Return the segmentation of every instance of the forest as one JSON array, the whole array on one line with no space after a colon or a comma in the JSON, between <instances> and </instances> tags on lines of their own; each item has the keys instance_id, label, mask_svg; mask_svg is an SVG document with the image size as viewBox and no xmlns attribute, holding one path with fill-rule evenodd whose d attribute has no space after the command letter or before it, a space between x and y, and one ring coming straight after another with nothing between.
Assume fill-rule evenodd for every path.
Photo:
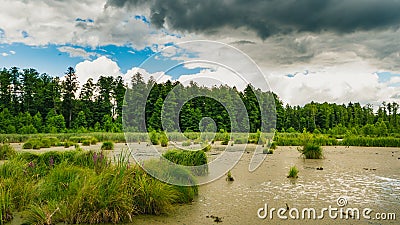
<instances>
[{"instance_id":1,"label":"forest","mask_svg":"<svg viewBox=\"0 0 400 225\"><path fill-rule=\"evenodd\" d=\"M221 86L209 88L200 86L192 82L187 87L177 82L156 83L153 78L145 82L142 75L138 73L126 84L122 77L102 76L95 83L91 77L83 84L79 84L74 69L69 66L63 78L56 77L46 74L41 74L34 69L21 69L14 67L8 69L4 67L0 73L0 133L6 134L65 133L108 132L123 132L123 110L126 106L125 113L128 117L140 116L136 112L127 107L126 102L133 104L142 104L145 108L145 119L143 124L133 122L128 118L124 118L129 128L134 127L131 131L142 132L148 130L158 130L197 132L202 129L199 125L203 117L209 117L214 120L217 131L231 131L234 125L236 131L246 131L255 132L260 129L262 109L268 108L270 114L276 113L276 117L270 116L268 127L276 127L276 131L291 133L307 131L315 133L342 135L348 134L372 136L388 136L399 133L400 123L399 104L395 102L391 103L383 102L376 111L371 104L363 105L356 103L340 104L311 102L302 106L293 106L283 103L275 93L256 90L250 85L243 91L238 91L235 87ZM179 115L179 122L161 125L161 115L163 108L163 103L167 97L178 104L182 104ZM235 111L233 115L229 115L229 106L244 103L245 111ZM179 98L174 98L175 94L170 94L171 90L179 93ZM264 96L267 101L261 101L255 96ZM248 126L240 119L248 117ZM177 105L167 104L176 110ZM265 103L269 105L265 107L259 105ZM197 94L205 95L193 98ZM126 99L124 104L125 94L127 90ZM147 90L148 96L143 95ZM214 99L223 99L222 102Z\"/></svg>"}]
</instances>

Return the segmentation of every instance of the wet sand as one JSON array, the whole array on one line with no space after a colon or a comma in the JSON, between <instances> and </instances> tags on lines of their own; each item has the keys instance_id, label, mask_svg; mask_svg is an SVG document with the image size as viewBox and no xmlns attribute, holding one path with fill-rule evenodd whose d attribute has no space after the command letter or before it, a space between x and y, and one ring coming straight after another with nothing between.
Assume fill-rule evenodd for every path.
<instances>
[{"instance_id":1,"label":"wet sand","mask_svg":"<svg viewBox=\"0 0 400 225\"><path fill-rule=\"evenodd\" d=\"M362 209L368 207L377 212L396 213L396 217L400 217L400 160L400 149L396 148L324 147L325 160L303 160L295 147L279 147L272 155L268 155L266 159L258 169L252 173L248 172L248 166L254 146L249 145L247 149L250 153L245 153L239 162L232 171L235 181L227 182L224 177L205 185L200 186L198 198L191 204L178 206L175 212L167 216L138 216L134 219L133 224L216 224L215 217L221 218L223 224L398 224L400 219L393 221L381 221L361 219L336 220L330 219L328 213L323 220L280 220L275 213L273 219L259 219L256 211L267 203L269 208L286 208L286 204L291 208L295 207L301 211L304 207L314 208L318 211L325 207L337 207L337 199L344 196L349 204L343 208L354 207ZM286 177L291 165L296 165L299 170L299 178L295 180L290 179ZM316 170L320 166L324 170Z\"/></svg>"},{"instance_id":2,"label":"wet sand","mask_svg":"<svg viewBox=\"0 0 400 225\"><path fill-rule=\"evenodd\" d=\"M247 168L256 145L248 145L246 150L239 162L231 171L235 181L231 182L226 181L224 177L199 187L199 195L192 204L180 205L171 214L158 216L144 215L136 216L132 224L216 224L215 217L219 217L223 224L399 224L400 218L400 148L349 147L337 146L323 147L325 159L316 160L306 160L300 157L300 154L295 147L279 147L272 155L268 155L266 159L258 169L250 173ZM318 216L322 208L334 207L339 208L336 201L340 197L346 197L348 204L342 208L357 208L361 211L367 207L372 209L371 217L375 217L375 212L388 213L396 213L396 220L366 220L360 214L360 219L330 219L327 211L323 220L295 220L291 219L283 220L278 218L275 210L272 220L268 215L266 219L260 219L257 215L258 209L268 204L268 209L275 208L296 208L301 212L303 208L315 208ZM286 178L289 168L294 165L299 169L299 176L296 180ZM215 146L208 154L211 160L221 153L223 146ZM127 149L126 144L116 143L114 154L118 154L123 149ZM96 150L100 149L100 144L88 147L82 146L86 150L91 149ZM134 145L142 149L149 147L144 143ZM50 150L67 150L63 147L57 147ZM20 150L20 144L13 144L16 149ZM316 170L320 166L324 170ZM41 151L47 151L50 149L42 149Z\"/></svg>"}]
</instances>

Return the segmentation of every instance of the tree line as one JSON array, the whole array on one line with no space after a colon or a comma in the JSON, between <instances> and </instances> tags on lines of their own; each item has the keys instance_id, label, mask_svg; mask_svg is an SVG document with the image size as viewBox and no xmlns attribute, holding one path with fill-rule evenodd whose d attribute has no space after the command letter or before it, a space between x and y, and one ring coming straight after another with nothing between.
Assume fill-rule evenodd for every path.
<instances>
[{"instance_id":1,"label":"tree line","mask_svg":"<svg viewBox=\"0 0 400 225\"><path fill-rule=\"evenodd\" d=\"M122 122L128 130L142 132L149 130L188 131L214 130L219 131L246 131L255 132L263 127L268 129L275 128L282 132L301 132L305 130L319 133L344 134L348 133L380 136L399 132L400 125L399 104L383 102L375 113L372 105L368 104L363 106L359 103L340 104L311 102L303 106L295 106L285 105L275 93L258 90L249 85L242 91L225 85L208 88L200 86L192 82L187 87L178 82L170 82L159 83L151 78L146 83L140 73L135 74L129 82L125 83L122 77L102 76L95 83L91 77L80 87L74 69L69 67L63 78L55 77L45 74L41 74L34 69L20 69L13 67L9 69L4 68L0 72L0 133L20 133L25 134L36 133L79 132L95 131L122 132Z\"/></svg>"}]
</instances>

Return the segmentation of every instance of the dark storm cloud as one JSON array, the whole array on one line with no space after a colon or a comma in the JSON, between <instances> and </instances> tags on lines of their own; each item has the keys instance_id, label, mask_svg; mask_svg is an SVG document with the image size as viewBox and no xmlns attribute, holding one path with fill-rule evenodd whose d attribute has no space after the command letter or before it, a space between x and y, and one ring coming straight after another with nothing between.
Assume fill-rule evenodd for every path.
<instances>
[{"instance_id":1,"label":"dark storm cloud","mask_svg":"<svg viewBox=\"0 0 400 225\"><path fill-rule=\"evenodd\" d=\"M245 27L256 32L262 39L278 33L282 34L299 31L308 31L312 32L331 31L339 33L347 33L362 30L369 30L385 28L398 28L400 23L400 0L394 0L108 0L106 7L112 6L117 7L149 7L151 12L151 23L155 26L160 28L167 24L171 28L183 31L207 33L212 33L223 27L229 27L234 28Z\"/></svg>"}]
</instances>

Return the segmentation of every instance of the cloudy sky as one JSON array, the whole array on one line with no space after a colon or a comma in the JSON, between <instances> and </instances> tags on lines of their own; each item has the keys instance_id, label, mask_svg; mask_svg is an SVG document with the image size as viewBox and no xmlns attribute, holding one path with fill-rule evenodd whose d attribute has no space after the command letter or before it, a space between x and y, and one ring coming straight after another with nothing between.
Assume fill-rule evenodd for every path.
<instances>
[{"instance_id":1,"label":"cloudy sky","mask_svg":"<svg viewBox=\"0 0 400 225\"><path fill-rule=\"evenodd\" d=\"M185 65L170 71L164 71L164 64L173 65L182 62L183 58L170 57L166 54L145 67L141 66L144 61L159 51L174 47L178 43L196 40L210 40L228 44L248 55L259 67L272 90L278 94L285 103L302 105L311 101L345 103L351 101L378 105L383 101L400 101L400 0L226 0L222 1L208 0L84 0L80 1L64 0L0 0L0 67L36 68L39 72L61 77L69 66L75 67L81 85L90 77L96 78L102 75L123 76L127 78L138 70L147 76L158 76L162 74L164 79L172 79L186 81L200 76L207 77L220 77L221 82L240 87L240 81L229 78L230 74L223 68L217 67L210 68L205 65ZM256 85L258 77L252 77L251 73L244 77ZM226 61L234 62L235 57L226 57Z\"/></svg>"}]
</instances>

